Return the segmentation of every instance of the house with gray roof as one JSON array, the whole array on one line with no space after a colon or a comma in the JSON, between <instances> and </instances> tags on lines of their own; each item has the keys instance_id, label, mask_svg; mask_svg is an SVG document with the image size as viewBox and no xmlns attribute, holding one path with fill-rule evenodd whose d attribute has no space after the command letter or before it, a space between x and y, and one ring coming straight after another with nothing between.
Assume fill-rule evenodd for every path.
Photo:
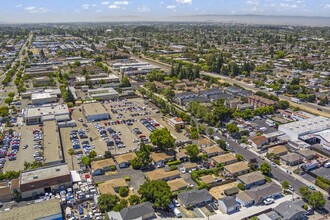
<instances>
[{"instance_id":1,"label":"house with gray roof","mask_svg":"<svg viewBox=\"0 0 330 220\"><path fill-rule=\"evenodd\" d=\"M276 198L281 197L282 189L281 187L273 182L247 190L245 191L253 200L255 205L256 204L261 204L265 198Z\"/></svg>"},{"instance_id":2,"label":"house with gray roof","mask_svg":"<svg viewBox=\"0 0 330 220\"><path fill-rule=\"evenodd\" d=\"M132 219L145 220L152 219L156 218L155 214L155 210L153 208L151 203L149 202L145 202L143 203L125 208L118 212L111 211L107 213L110 220L134 220Z\"/></svg>"},{"instance_id":3,"label":"house with gray roof","mask_svg":"<svg viewBox=\"0 0 330 220\"><path fill-rule=\"evenodd\" d=\"M255 171L257 172L253 172L239 176L238 175L237 179L240 183L244 184L245 188L245 189L249 189L253 187L265 184L266 180L264 175L259 171Z\"/></svg>"},{"instance_id":4,"label":"house with gray roof","mask_svg":"<svg viewBox=\"0 0 330 220\"><path fill-rule=\"evenodd\" d=\"M201 206L207 204L212 201L212 196L208 191L206 188L199 190L198 189L194 189L180 193L178 195L178 199L181 204L186 208L190 208L196 206Z\"/></svg>"},{"instance_id":5,"label":"house with gray roof","mask_svg":"<svg viewBox=\"0 0 330 220\"><path fill-rule=\"evenodd\" d=\"M238 210L239 208L237 203L234 197L230 196L228 196L223 198L218 201L219 207L219 208L222 212L226 214L234 212Z\"/></svg>"},{"instance_id":6,"label":"house with gray roof","mask_svg":"<svg viewBox=\"0 0 330 220\"><path fill-rule=\"evenodd\" d=\"M279 205L274 208L275 212L279 214L283 220L299 220L304 218L305 210L300 206L296 204L292 201L286 201L279 204Z\"/></svg>"}]
</instances>

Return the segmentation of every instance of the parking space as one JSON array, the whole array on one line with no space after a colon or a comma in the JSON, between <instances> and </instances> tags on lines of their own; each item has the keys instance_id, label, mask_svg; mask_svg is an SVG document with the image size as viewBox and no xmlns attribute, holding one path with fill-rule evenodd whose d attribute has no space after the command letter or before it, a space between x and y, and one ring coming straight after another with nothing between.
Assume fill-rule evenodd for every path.
<instances>
[{"instance_id":1,"label":"parking space","mask_svg":"<svg viewBox=\"0 0 330 220\"><path fill-rule=\"evenodd\" d=\"M263 130L265 133L269 133L277 131L278 130L274 127L267 124L266 121L267 119L262 118L260 119L255 119L253 122L257 124L260 130Z\"/></svg>"},{"instance_id":2,"label":"parking space","mask_svg":"<svg viewBox=\"0 0 330 220\"><path fill-rule=\"evenodd\" d=\"M34 145L35 143L34 139L33 130L39 129L39 128L38 124L34 126L21 126L17 127L14 131L16 133L21 133L20 141L19 145L19 149L16 155L16 159L14 160L9 161L8 156L6 159L6 163L4 167L4 171L15 170L24 170L24 162L28 162L30 163L34 161L35 161L34 155L36 150L37 151L43 151L40 149L34 149ZM8 150L11 151L12 149L12 145ZM25 146L27 145L28 147Z\"/></svg>"}]
</instances>

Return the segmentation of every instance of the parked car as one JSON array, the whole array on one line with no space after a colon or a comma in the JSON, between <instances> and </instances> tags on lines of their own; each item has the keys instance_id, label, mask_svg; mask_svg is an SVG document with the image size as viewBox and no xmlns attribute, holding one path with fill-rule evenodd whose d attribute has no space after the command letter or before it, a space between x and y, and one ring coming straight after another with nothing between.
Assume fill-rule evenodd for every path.
<instances>
[{"instance_id":1,"label":"parked car","mask_svg":"<svg viewBox=\"0 0 330 220\"><path fill-rule=\"evenodd\" d=\"M312 185L308 185L308 188L312 190L315 190L315 187Z\"/></svg>"},{"instance_id":2,"label":"parked car","mask_svg":"<svg viewBox=\"0 0 330 220\"><path fill-rule=\"evenodd\" d=\"M272 198L268 198L266 199L262 202L266 205L269 205L273 203L274 203L274 199Z\"/></svg>"}]
</instances>

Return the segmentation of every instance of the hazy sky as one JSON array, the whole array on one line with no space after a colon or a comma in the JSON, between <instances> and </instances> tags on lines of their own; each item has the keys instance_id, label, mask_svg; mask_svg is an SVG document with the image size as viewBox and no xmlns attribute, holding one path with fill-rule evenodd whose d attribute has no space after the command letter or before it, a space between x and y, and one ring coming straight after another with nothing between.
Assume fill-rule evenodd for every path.
<instances>
[{"instance_id":1,"label":"hazy sky","mask_svg":"<svg viewBox=\"0 0 330 220\"><path fill-rule=\"evenodd\" d=\"M218 14L222 15L241 14L280 15L317 16L325 16L330 17L330 0L126 0L115 0L117 1L109 0L0 0L0 22L40 22L85 21L94 21L111 20L111 17L127 17L135 16L151 18L162 18L170 16L181 16L205 14Z\"/></svg>"}]
</instances>

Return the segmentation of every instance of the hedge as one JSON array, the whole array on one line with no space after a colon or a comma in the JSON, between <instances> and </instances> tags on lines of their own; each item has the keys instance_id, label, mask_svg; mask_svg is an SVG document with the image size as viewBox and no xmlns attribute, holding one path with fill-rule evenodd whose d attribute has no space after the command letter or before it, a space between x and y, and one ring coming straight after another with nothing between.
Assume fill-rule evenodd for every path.
<instances>
[{"instance_id":1,"label":"hedge","mask_svg":"<svg viewBox=\"0 0 330 220\"><path fill-rule=\"evenodd\" d=\"M166 164L168 164L168 166L177 165L181 164L181 161L179 160L175 160L177 161L170 161Z\"/></svg>"}]
</instances>

